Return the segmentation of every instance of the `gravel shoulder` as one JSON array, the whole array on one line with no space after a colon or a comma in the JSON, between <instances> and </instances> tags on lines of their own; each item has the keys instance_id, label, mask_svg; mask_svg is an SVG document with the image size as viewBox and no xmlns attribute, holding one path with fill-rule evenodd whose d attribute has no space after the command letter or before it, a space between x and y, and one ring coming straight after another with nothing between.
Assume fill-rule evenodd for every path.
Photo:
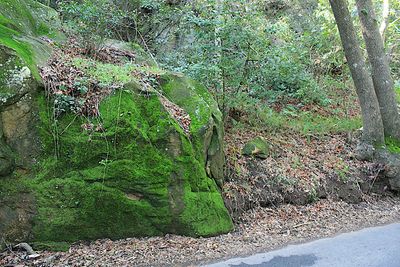
<instances>
[{"instance_id":1,"label":"gravel shoulder","mask_svg":"<svg viewBox=\"0 0 400 267\"><path fill-rule=\"evenodd\" d=\"M108 239L100 240L89 243L78 243L73 245L68 252L37 252L42 256L33 260L24 260L25 253L21 251L5 251L0 254L0 266L141 266L196 266L238 256L242 256L276 249L291 244L303 242L319 238L333 236L337 234L361 229L367 227L391 223L400 221L400 199L393 197L366 196L364 201L358 204L349 204L344 202L325 199L306 206L284 205L274 208L259 208L244 213L233 232L222 236L198 239L171 235L149 238L131 238L114 241Z\"/></svg>"}]
</instances>

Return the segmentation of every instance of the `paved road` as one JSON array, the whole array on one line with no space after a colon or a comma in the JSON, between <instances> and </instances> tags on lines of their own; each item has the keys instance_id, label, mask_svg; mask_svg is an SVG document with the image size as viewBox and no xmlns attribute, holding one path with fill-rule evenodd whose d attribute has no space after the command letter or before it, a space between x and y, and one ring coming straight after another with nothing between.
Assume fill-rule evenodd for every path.
<instances>
[{"instance_id":1,"label":"paved road","mask_svg":"<svg viewBox=\"0 0 400 267\"><path fill-rule=\"evenodd\" d=\"M329 267L400 267L400 224L393 224L389 225L365 229L357 232L342 234L332 238L323 239L304 244L294 245L275 251L259 254L244 258L237 258L222 262L204 266L207 267L301 267L306 266Z\"/></svg>"}]
</instances>

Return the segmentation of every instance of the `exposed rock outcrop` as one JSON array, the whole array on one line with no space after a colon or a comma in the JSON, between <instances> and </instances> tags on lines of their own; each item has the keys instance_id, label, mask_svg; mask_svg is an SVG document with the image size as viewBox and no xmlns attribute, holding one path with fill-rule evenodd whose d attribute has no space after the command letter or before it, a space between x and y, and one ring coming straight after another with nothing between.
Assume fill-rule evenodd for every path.
<instances>
[{"instance_id":1,"label":"exposed rock outcrop","mask_svg":"<svg viewBox=\"0 0 400 267\"><path fill-rule=\"evenodd\" d=\"M219 187L223 182L223 167L224 163L222 115L208 91L201 85L181 75L157 70L160 79L153 93L144 88L138 89L137 77L130 74L125 77L117 89L113 88L98 105L98 116L87 117L67 110L56 113L57 102L45 95L37 66L45 64L53 49L51 43L42 41L39 37L62 38L60 34L49 25L60 25L55 12L33 0L7 1L0 2L0 57L2 66L0 80L0 238L10 242L28 240L42 245L100 238L122 238L132 236L149 236L170 233L194 236L210 236L230 231L233 225L221 196ZM94 77L94 72L107 75L107 69L126 70L122 65L102 64L100 70L96 69L96 62L91 60L90 67L82 68ZM190 122L181 123L163 103L167 100L178 111L183 113ZM129 74L138 70L145 73L149 67L144 59L131 63ZM135 54L136 45L127 45Z\"/></svg>"}]
</instances>

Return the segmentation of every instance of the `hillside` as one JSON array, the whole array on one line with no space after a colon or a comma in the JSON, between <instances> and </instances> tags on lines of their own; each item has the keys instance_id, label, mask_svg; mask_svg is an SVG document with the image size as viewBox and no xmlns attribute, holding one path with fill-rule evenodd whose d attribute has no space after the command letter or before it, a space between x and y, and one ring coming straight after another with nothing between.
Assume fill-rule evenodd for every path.
<instances>
[{"instance_id":1,"label":"hillside","mask_svg":"<svg viewBox=\"0 0 400 267\"><path fill-rule=\"evenodd\" d=\"M121 265L150 266L186 266L278 248L282 246L400 220L400 123L399 29L400 4L391 2L388 7L371 1L350 1L357 9L337 8L334 2L270 0L233 1L205 0L186 1L102 0L73 1L3 0L0 7L0 266L98 266Z\"/></svg>"}]
</instances>

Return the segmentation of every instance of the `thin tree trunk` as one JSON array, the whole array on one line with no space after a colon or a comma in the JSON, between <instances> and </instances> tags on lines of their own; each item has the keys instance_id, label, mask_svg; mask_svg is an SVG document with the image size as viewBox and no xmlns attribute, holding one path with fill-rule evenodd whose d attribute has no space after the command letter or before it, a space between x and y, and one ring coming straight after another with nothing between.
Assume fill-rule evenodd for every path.
<instances>
[{"instance_id":1,"label":"thin tree trunk","mask_svg":"<svg viewBox=\"0 0 400 267\"><path fill-rule=\"evenodd\" d=\"M394 138L400 141L400 117L397 105L396 96L390 71L389 62L386 53L385 53L383 41L381 36L373 5L372 0L356 0L357 7L362 27L362 31L366 46L371 67L372 77L376 95L379 102L384 129L385 136Z\"/></svg>"},{"instance_id":2,"label":"thin tree trunk","mask_svg":"<svg viewBox=\"0 0 400 267\"><path fill-rule=\"evenodd\" d=\"M385 34L388 24L389 15L390 9L390 5L389 0L383 0L383 5L382 20L379 31L382 37L384 43L385 40Z\"/></svg>"},{"instance_id":3,"label":"thin tree trunk","mask_svg":"<svg viewBox=\"0 0 400 267\"><path fill-rule=\"evenodd\" d=\"M215 62L218 67L215 71L215 76L217 80L217 92L221 92L222 103L218 103L222 109L223 116L225 117L226 112L225 109L225 89L224 78L225 80L224 74L224 70L222 65L223 57L223 42L221 36L221 29L222 25L221 24L224 19L223 15L224 5L224 0L216 0L215 3L216 17L215 17L219 24L216 25L214 31L215 38L214 40L214 44L216 51L215 58Z\"/></svg>"},{"instance_id":4,"label":"thin tree trunk","mask_svg":"<svg viewBox=\"0 0 400 267\"><path fill-rule=\"evenodd\" d=\"M356 34L350 13L348 9L348 4L346 0L330 0L330 4L332 8L339 31L342 43L351 73L361 107L363 126L363 132L362 141L376 146L384 144L384 138L383 125L380 113L378 100L376 94L375 94L372 80L368 72Z\"/></svg>"}]
</instances>

